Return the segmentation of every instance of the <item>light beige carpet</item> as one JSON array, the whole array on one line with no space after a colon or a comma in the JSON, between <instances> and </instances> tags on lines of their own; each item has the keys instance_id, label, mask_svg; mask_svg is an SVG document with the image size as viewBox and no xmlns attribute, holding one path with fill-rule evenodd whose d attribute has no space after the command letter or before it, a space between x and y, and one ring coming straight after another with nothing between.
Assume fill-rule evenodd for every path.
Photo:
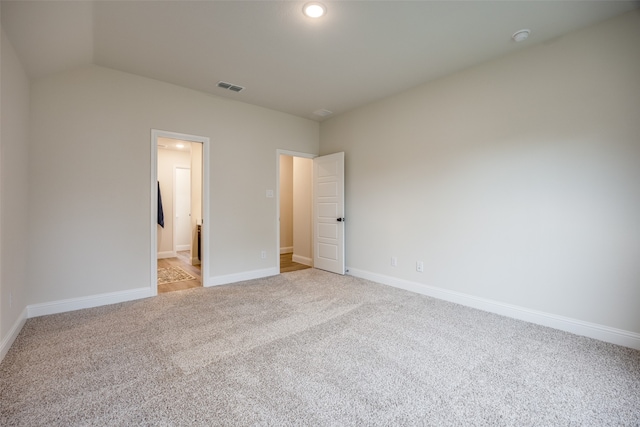
<instances>
[{"instance_id":1,"label":"light beige carpet","mask_svg":"<svg viewBox=\"0 0 640 427\"><path fill-rule=\"evenodd\" d=\"M164 268L158 268L157 276L158 280L158 285L183 281L189 280L193 280L196 278L190 274L180 267L176 266Z\"/></svg>"},{"instance_id":2,"label":"light beige carpet","mask_svg":"<svg viewBox=\"0 0 640 427\"><path fill-rule=\"evenodd\" d=\"M0 366L0 426L426 426L640 426L640 352L437 300L365 281L310 269L232 285L175 292L144 300L30 319Z\"/></svg>"}]
</instances>

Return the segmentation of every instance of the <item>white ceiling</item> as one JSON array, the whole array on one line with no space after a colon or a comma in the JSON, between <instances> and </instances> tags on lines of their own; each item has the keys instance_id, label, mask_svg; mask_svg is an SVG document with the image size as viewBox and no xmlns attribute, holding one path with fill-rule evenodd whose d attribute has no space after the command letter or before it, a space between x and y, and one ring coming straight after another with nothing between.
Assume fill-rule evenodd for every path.
<instances>
[{"instance_id":1,"label":"white ceiling","mask_svg":"<svg viewBox=\"0 0 640 427\"><path fill-rule=\"evenodd\" d=\"M180 151L191 152L191 146L192 142L162 137L157 137L157 145L159 149L164 149L169 150Z\"/></svg>"},{"instance_id":2,"label":"white ceiling","mask_svg":"<svg viewBox=\"0 0 640 427\"><path fill-rule=\"evenodd\" d=\"M325 17L313 21L300 12L305 1L3 1L1 7L2 27L16 50L29 76L35 79L78 66L91 63L168 82L201 91L317 120L313 112L319 109L330 109L335 115L465 68L554 38L566 33L640 7L637 1L326 1L328 12ZM516 44L509 37L521 28L531 29L532 35L527 41ZM247 87L239 93L217 88L216 83L220 80Z\"/></svg>"}]
</instances>

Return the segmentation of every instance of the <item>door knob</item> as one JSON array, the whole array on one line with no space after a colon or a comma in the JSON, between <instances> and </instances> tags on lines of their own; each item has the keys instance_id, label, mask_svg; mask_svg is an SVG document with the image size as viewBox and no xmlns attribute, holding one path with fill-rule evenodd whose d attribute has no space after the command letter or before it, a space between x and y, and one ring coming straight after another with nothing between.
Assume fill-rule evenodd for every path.
<instances>
[{"instance_id":1,"label":"door knob","mask_svg":"<svg viewBox=\"0 0 640 427\"><path fill-rule=\"evenodd\" d=\"M345 218L337 218L337 221L340 222L344 222L345 220Z\"/></svg>"}]
</instances>

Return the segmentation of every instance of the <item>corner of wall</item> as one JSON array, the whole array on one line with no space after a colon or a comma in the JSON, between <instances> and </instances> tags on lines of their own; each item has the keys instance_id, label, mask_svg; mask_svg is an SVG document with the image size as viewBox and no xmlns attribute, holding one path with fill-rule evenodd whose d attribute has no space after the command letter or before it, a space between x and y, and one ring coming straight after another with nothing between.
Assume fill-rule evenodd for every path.
<instances>
[{"instance_id":1,"label":"corner of wall","mask_svg":"<svg viewBox=\"0 0 640 427\"><path fill-rule=\"evenodd\" d=\"M11 347L13 343L19 334L27 320L27 308L25 307L12 327L7 334L0 342L0 363L1 363Z\"/></svg>"},{"instance_id":2,"label":"corner of wall","mask_svg":"<svg viewBox=\"0 0 640 427\"><path fill-rule=\"evenodd\" d=\"M28 209L29 185L28 166L30 103L30 81L12 45L5 34L4 30L0 29L0 39L2 56L0 76L2 89L0 99L2 113L0 127L0 144L2 156L0 160L0 346L0 360L3 358L24 324L26 317L28 238Z\"/></svg>"}]
</instances>

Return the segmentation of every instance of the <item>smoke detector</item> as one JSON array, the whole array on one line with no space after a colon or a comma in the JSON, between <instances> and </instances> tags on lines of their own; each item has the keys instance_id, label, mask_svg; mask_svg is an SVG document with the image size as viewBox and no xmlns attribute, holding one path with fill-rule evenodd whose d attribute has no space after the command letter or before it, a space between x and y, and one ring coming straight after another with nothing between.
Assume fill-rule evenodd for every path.
<instances>
[{"instance_id":1,"label":"smoke detector","mask_svg":"<svg viewBox=\"0 0 640 427\"><path fill-rule=\"evenodd\" d=\"M334 113L326 109L320 109L315 111L314 110L313 114L322 118L327 117L332 114Z\"/></svg>"},{"instance_id":2,"label":"smoke detector","mask_svg":"<svg viewBox=\"0 0 640 427\"><path fill-rule=\"evenodd\" d=\"M512 35L512 39L516 42L521 42L525 40L529 37L531 31L528 29L523 29L516 32Z\"/></svg>"}]
</instances>

